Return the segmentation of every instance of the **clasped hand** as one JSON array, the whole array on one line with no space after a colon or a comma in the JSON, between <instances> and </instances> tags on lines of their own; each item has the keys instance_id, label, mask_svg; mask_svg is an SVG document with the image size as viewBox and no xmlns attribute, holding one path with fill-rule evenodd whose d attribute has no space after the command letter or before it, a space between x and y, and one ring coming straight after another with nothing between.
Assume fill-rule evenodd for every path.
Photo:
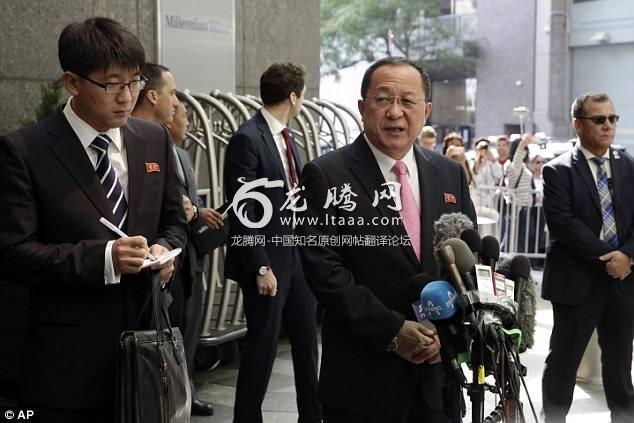
<instances>
[{"instance_id":1,"label":"clasped hand","mask_svg":"<svg viewBox=\"0 0 634 423\"><path fill-rule=\"evenodd\" d=\"M631 272L631 259L626 255L622 252L618 250L614 250L598 258L605 263L606 267L606 271L608 275L614 278L622 280L626 278Z\"/></svg>"},{"instance_id":2,"label":"clasped hand","mask_svg":"<svg viewBox=\"0 0 634 423\"><path fill-rule=\"evenodd\" d=\"M404 359L415 364L427 363L432 364L441 362L440 353L441 345L437 333L432 329L430 329L417 322L406 320L400 329L397 338L398 346L395 352Z\"/></svg>"}]
</instances>

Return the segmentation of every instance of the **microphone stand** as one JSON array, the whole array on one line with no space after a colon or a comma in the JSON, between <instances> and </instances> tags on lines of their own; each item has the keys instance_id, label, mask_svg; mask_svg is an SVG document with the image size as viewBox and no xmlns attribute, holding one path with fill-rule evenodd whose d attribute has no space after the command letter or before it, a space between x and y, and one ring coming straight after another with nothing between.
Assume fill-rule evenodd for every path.
<instances>
[{"instance_id":1,"label":"microphone stand","mask_svg":"<svg viewBox=\"0 0 634 423\"><path fill-rule=\"evenodd\" d=\"M484 416L484 400L485 388L484 347L484 341L482 337L482 318L480 313L477 313L476 322L477 326L473 332L472 345L471 349L472 381L468 393L470 397L472 405L472 423L482 423Z\"/></svg>"}]
</instances>

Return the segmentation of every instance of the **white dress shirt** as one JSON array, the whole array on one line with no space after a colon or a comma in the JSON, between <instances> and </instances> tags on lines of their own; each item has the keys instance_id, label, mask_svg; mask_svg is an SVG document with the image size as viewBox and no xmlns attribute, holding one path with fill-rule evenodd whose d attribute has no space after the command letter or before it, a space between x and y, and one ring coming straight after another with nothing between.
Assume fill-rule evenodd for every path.
<instances>
[{"instance_id":1,"label":"white dress shirt","mask_svg":"<svg viewBox=\"0 0 634 423\"><path fill-rule=\"evenodd\" d=\"M398 182L397 175L392 170L396 160L382 152L371 143L364 133L364 137L375 158L384 177L386 182ZM409 150L400 161L404 162L407 167L408 173L408 179L414 195L417 207L420 213L420 187L418 175L418 170L413 150L413 144ZM375 190L381 190L383 187L376 187Z\"/></svg>"},{"instance_id":2,"label":"white dress shirt","mask_svg":"<svg viewBox=\"0 0 634 423\"><path fill-rule=\"evenodd\" d=\"M269 112L263 107L260 109L262 114L267 123L272 134L283 166L286 179L286 183L290 190L291 187L290 168L286 152L287 150L285 141L282 132L287 126L278 120Z\"/></svg>"}]
</instances>

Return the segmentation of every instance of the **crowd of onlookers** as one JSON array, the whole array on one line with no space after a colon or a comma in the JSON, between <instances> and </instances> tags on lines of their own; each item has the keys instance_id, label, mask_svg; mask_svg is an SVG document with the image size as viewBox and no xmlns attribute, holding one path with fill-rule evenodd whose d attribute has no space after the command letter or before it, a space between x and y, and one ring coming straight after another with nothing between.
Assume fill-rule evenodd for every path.
<instances>
[{"instance_id":1,"label":"crowd of onlookers","mask_svg":"<svg viewBox=\"0 0 634 423\"><path fill-rule=\"evenodd\" d=\"M511 215L515 219L516 247L506 245L507 251L530 252L544 252L544 219L541 213L542 197L542 168L547 159L546 154L538 154L542 150L538 148L529 149L529 145L539 143L541 138L529 134L522 136L515 134L510 136L504 135L475 138L471 144L472 149L468 149L467 144L459 132L449 132L439 141L434 127L424 126L419 137L419 144L424 148L437 151L448 157L461 163L471 190L471 196L477 209L484 214L492 212L501 228L502 238L507 238L511 228L509 220ZM510 212L512 206L515 206L515 213ZM508 242L508 239L501 239L500 242Z\"/></svg>"}]
</instances>

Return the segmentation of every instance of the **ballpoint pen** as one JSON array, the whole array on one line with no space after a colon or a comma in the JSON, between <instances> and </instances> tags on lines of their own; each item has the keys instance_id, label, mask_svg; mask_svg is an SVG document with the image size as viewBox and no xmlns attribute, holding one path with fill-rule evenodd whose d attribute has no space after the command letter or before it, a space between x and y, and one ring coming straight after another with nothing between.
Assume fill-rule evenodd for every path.
<instances>
[{"instance_id":1,"label":"ballpoint pen","mask_svg":"<svg viewBox=\"0 0 634 423\"><path fill-rule=\"evenodd\" d=\"M118 227L112 223L104 217L101 217L99 220L102 224L112 231L120 237L124 238L129 237L129 236ZM157 259L153 255L148 252L148 258L152 260L156 260Z\"/></svg>"}]
</instances>

